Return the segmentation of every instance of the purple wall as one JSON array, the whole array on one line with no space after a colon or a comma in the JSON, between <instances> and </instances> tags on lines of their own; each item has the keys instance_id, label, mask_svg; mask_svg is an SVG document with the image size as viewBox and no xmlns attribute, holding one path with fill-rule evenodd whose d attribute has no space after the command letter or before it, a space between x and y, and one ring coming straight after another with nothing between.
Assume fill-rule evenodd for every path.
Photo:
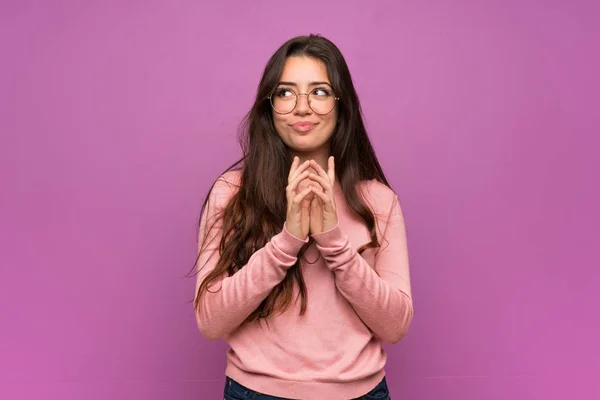
<instances>
[{"instance_id":1,"label":"purple wall","mask_svg":"<svg viewBox=\"0 0 600 400\"><path fill-rule=\"evenodd\" d=\"M195 259L196 222L202 198L214 178L239 154L235 133L238 122L250 106L263 66L276 47L293 35L320 32L338 44L350 64L376 150L402 202L407 219L416 315L407 338L389 349L388 377L395 400L600 399L600 314L599 233L599 81L600 6L594 1L379 1L368 6L359 1L239 2L168 1L4 1L0 7L0 322L0 399L219 399L223 381L225 344L205 341L196 328L191 306L194 280L183 278Z\"/></svg>"}]
</instances>

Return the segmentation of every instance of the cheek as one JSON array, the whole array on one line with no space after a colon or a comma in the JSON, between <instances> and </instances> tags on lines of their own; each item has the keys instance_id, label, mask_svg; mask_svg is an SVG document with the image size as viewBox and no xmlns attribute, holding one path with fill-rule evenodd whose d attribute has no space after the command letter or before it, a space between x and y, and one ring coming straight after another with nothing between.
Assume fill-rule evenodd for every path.
<instances>
[{"instance_id":1,"label":"cheek","mask_svg":"<svg viewBox=\"0 0 600 400\"><path fill-rule=\"evenodd\" d=\"M337 108L333 111L333 112L331 116L333 121L334 125L337 125L338 118L339 116Z\"/></svg>"},{"instance_id":2,"label":"cheek","mask_svg":"<svg viewBox=\"0 0 600 400\"><path fill-rule=\"evenodd\" d=\"M325 120L330 124L334 125L335 126L337 122L338 117L338 113L337 106L331 113L327 115L322 117Z\"/></svg>"},{"instance_id":3,"label":"cheek","mask_svg":"<svg viewBox=\"0 0 600 400\"><path fill-rule=\"evenodd\" d=\"M279 135L283 135L281 134L285 131L286 123L286 117L278 114L273 114L273 121L275 129Z\"/></svg>"},{"instance_id":4,"label":"cheek","mask_svg":"<svg viewBox=\"0 0 600 400\"><path fill-rule=\"evenodd\" d=\"M324 119L325 125L327 126L328 134L331 135L335 129L337 125L337 114L332 113L325 118Z\"/></svg>"}]
</instances>

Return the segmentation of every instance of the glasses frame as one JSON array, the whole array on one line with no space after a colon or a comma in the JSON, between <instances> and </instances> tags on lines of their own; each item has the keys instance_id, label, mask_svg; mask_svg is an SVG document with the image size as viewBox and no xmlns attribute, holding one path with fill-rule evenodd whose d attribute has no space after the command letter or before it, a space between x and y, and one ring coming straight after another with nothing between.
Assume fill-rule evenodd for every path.
<instances>
[{"instance_id":1,"label":"glasses frame","mask_svg":"<svg viewBox=\"0 0 600 400\"><path fill-rule=\"evenodd\" d=\"M298 98L302 95L307 96L307 102L309 107L315 114L320 115L326 115L332 112L335 108L335 102L333 108L326 113L320 113L316 111L312 108L311 103L309 100L309 97L312 92L308 93L297 93L292 89L287 89L294 93L296 97L294 105L289 112L281 112L275 109L272 96L280 87L276 87L267 97L268 100L271 107L276 113L281 115L285 115L289 114L293 112L297 106L298 102ZM333 100L336 102L340 100L340 97L336 96ZM333 94L333 90L332 91Z\"/></svg>"}]
</instances>

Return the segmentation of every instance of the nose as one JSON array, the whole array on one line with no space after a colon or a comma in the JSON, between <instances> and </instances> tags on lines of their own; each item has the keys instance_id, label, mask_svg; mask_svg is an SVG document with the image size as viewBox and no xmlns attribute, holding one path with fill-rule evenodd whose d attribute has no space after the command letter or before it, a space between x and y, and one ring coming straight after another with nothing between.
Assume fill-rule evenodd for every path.
<instances>
[{"instance_id":1,"label":"nose","mask_svg":"<svg viewBox=\"0 0 600 400\"><path fill-rule=\"evenodd\" d=\"M297 102L295 110L296 114L301 115L305 115L310 113L311 111L310 106L308 100L308 94L298 94L297 97Z\"/></svg>"}]
</instances>

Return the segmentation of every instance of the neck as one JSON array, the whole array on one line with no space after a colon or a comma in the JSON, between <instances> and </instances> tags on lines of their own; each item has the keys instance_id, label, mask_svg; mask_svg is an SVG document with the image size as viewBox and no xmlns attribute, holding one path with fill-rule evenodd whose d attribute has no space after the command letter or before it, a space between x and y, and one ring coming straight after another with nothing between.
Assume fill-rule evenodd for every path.
<instances>
[{"instance_id":1,"label":"neck","mask_svg":"<svg viewBox=\"0 0 600 400\"><path fill-rule=\"evenodd\" d=\"M329 153L328 149L324 149L324 150L312 152L293 152L291 156L297 156L300 160L300 164L308 160L315 160L326 172L328 169L328 163Z\"/></svg>"}]
</instances>

